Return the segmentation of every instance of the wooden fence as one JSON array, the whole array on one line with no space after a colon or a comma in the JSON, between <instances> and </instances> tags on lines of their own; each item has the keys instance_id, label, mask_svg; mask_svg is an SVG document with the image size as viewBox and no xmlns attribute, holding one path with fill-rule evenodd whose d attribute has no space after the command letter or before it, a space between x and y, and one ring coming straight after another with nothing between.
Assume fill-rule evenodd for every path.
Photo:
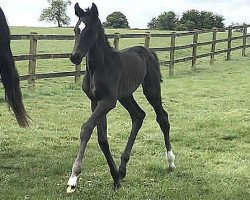
<instances>
[{"instance_id":1,"label":"wooden fence","mask_svg":"<svg viewBox=\"0 0 250 200\"><path fill-rule=\"evenodd\" d=\"M127 38L145 38L144 46L148 48L150 45L150 39L154 37L166 38L170 38L170 46L161 48L149 48L156 52L169 52L169 61L164 61L160 64L169 65L169 75L172 76L174 75L174 67L176 63L191 61L191 66L193 70L196 70L196 63L197 59L205 57L210 57L210 64L213 64L215 60L215 56L222 53L226 53L226 60L230 60L232 51L241 49L242 53L242 57L246 55L246 48L250 48L250 44L247 44L247 38L250 37L250 34L247 34L247 29L250 25L245 24L242 26L231 26L227 28L223 29L219 29L215 28L211 31L201 31L197 30L193 31L180 33L181 32L173 32L169 34L150 34L150 32L146 32L145 34L121 34L117 33L112 35L107 35L108 39L113 39L114 44L114 48L119 49L119 43L120 39ZM28 80L28 87L31 88L34 86L36 79L51 78L58 77L71 76L75 76L75 82L79 81L82 74L84 74L84 71L82 71L80 66L75 66L75 71L67 72L60 72L36 74L36 63L37 59L45 59L68 58L70 57L70 53L54 54L56 53L50 54L51 53L43 54L37 54L37 46L38 40L74 40L74 36L70 35L37 35L36 33L32 33L27 35L11 35L11 40L30 40L30 47L29 54L25 55L15 55L14 57L15 61L29 60L28 73L29 74L20 76L20 80ZM176 46L176 38L193 35L193 39L192 43L186 45ZM192 48L192 53L189 57L177 58L176 60L175 55L177 50L186 49ZM211 41L201 42L198 41L198 36L203 33L207 33L212 31ZM211 51L201 54L197 54L197 47L205 45L211 45ZM227 48L222 50L216 50L216 44L220 43L225 42L227 43ZM217 39L217 33L222 31L227 33L227 38L221 39ZM232 40L242 40L242 45L236 47L232 47ZM242 34L241 36L232 37L232 33L234 29L241 30Z\"/></svg>"}]
</instances>

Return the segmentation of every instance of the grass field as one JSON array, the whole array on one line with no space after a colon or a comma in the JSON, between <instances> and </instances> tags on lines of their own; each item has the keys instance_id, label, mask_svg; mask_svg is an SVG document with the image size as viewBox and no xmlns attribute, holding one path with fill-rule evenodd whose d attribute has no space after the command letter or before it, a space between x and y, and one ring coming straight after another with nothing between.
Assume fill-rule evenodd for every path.
<instances>
[{"instance_id":1,"label":"grass field","mask_svg":"<svg viewBox=\"0 0 250 200\"><path fill-rule=\"evenodd\" d=\"M66 194L66 185L79 143L79 133L81 125L90 115L89 102L81 90L80 85L75 85L72 78L61 78L41 80L36 81L35 92L28 92L26 81L22 82L24 101L28 112L33 120L30 127L26 129L20 129L6 106L3 99L4 94L2 86L0 89L0 199L35 199L94 199L173 199L181 200L185 199L228 200L234 199L243 200L250 198L250 109L250 52L248 48L246 57L242 58L239 51L233 52L231 61L224 61L224 55L217 56L215 64L210 67L208 58L199 60L197 64L197 72L191 72L189 62L176 65L175 78L169 78L167 66L161 66L163 75L162 92L164 106L169 113L171 125L171 138L173 149L176 155L176 171L168 172L164 156L164 146L163 137L156 122L154 113L142 94L141 88L135 93L135 97L147 115L134 146L128 168L127 176L122 183L122 188L115 193L112 189L112 181L106 161L97 143L95 130L86 150L84 168L79 181L78 190L73 194ZM116 109L108 114L109 143L117 165L120 161L120 156L124 148L131 126L128 113L118 104ZM44 72L53 71L70 70L73 66L65 59L57 60L43 60L38 62L38 71ZM70 52L73 42L60 42L59 46L57 42L53 43L40 42L39 51L52 51L59 52L64 49ZM17 41L12 44L15 55L24 52L27 44ZM20 73L25 74L27 67L27 62L17 62L17 66ZM31 32L35 30L30 28L23 28L19 30L15 27L11 32L16 33L23 31ZM58 29L40 29L41 33L58 33ZM162 43L156 39L151 45ZM129 44L124 42L121 48ZM203 36L206 41L209 36ZM138 41L134 40L136 46Z\"/></svg>"}]
</instances>

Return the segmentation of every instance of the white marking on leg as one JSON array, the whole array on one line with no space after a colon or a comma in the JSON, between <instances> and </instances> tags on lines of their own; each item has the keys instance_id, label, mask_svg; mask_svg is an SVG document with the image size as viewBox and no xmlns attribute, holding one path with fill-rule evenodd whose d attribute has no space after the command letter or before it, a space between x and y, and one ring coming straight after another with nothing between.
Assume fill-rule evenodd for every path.
<instances>
[{"instance_id":1,"label":"white marking on leg","mask_svg":"<svg viewBox=\"0 0 250 200\"><path fill-rule=\"evenodd\" d=\"M68 181L67 185L72 186L76 186L77 182L77 176L71 176Z\"/></svg>"},{"instance_id":2,"label":"white marking on leg","mask_svg":"<svg viewBox=\"0 0 250 200\"><path fill-rule=\"evenodd\" d=\"M67 189L67 193L71 193L75 191L77 183L77 176L71 176L68 181L67 185L68 185Z\"/></svg>"},{"instance_id":3,"label":"white marking on leg","mask_svg":"<svg viewBox=\"0 0 250 200\"><path fill-rule=\"evenodd\" d=\"M174 170L176 167L174 163L175 157L175 156L172 151L171 149L168 153L166 150L166 158L168 162L169 166L170 171L171 170Z\"/></svg>"}]
</instances>

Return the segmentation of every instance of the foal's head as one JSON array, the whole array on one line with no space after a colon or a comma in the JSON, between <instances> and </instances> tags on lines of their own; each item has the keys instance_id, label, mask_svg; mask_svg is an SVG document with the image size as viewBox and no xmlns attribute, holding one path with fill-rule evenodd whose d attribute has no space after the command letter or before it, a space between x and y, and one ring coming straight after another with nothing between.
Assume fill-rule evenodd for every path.
<instances>
[{"instance_id":1,"label":"foal's head","mask_svg":"<svg viewBox=\"0 0 250 200\"><path fill-rule=\"evenodd\" d=\"M84 10L80 8L80 7L77 2L75 5L75 13L76 15L79 19L74 29L75 35L75 43L72 54L70 58L71 62L77 65L81 63L83 57L87 54L88 50L94 46L96 41L98 38L98 33L99 33L98 29L99 21L98 14L98 10L95 4L93 3L91 8L89 9Z\"/></svg>"}]
</instances>

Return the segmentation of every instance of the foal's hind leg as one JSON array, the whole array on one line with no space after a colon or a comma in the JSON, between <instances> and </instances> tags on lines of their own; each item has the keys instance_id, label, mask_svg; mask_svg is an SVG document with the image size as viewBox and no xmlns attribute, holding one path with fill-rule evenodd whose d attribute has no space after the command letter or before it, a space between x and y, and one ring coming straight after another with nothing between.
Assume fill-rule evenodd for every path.
<instances>
[{"instance_id":1,"label":"foal's hind leg","mask_svg":"<svg viewBox=\"0 0 250 200\"><path fill-rule=\"evenodd\" d=\"M144 84L143 85L143 92L149 102L153 107L155 111L157 116L156 119L164 135L165 145L167 150L166 153L166 158L168 162L170 170L174 170L176 168L174 163L175 157L172 150L170 140L169 134L170 130L170 124L168 118L168 114L164 109L162 105L161 99L160 82L156 81L156 82L149 81L146 77Z\"/></svg>"},{"instance_id":2,"label":"foal's hind leg","mask_svg":"<svg viewBox=\"0 0 250 200\"><path fill-rule=\"evenodd\" d=\"M119 167L119 173L120 179L123 179L126 175L126 165L129 160L132 148L138 132L142 125L143 120L145 117L145 113L138 105L134 99L132 95L130 96L119 100L122 105L129 113L132 120L132 128L130 136L125 149L121 157L121 163Z\"/></svg>"}]
</instances>

